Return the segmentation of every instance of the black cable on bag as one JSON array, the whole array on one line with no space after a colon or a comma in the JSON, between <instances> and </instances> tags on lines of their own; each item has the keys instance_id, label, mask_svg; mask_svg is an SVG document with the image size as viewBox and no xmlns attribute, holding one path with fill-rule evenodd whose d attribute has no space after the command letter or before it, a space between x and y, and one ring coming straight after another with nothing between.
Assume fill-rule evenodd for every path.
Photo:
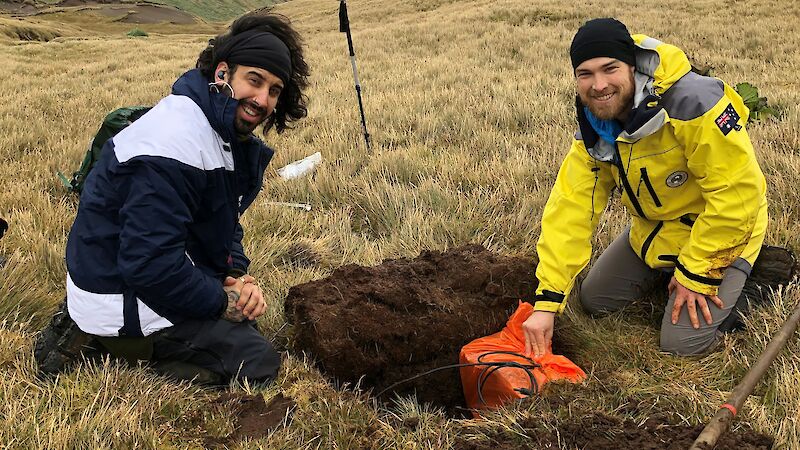
<instances>
[{"instance_id":1,"label":"black cable on bag","mask_svg":"<svg viewBox=\"0 0 800 450\"><path fill-rule=\"evenodd\" d=\"M529 397L538 391L538 384L532 370L543 367L530 358L514 352L504 351L495 351L481 354L478 358L476 363L471 363L455 364L438 367L399 381L385 388L376 394L377 398L386 392L400 385L431 374L439 371L456 368L479 366L486 366L481 372L478 377L477 385L478 397L482 404L487 404L482 394L483 387L490 376L499 369L508 368L517 368L525 371L529 378L530 382L530 388L515 388L514 390ZM503 354L518 357L527 360L531 364L524 364L513 361L482 361L485 356Z\"/></svg>"}]
</instances>

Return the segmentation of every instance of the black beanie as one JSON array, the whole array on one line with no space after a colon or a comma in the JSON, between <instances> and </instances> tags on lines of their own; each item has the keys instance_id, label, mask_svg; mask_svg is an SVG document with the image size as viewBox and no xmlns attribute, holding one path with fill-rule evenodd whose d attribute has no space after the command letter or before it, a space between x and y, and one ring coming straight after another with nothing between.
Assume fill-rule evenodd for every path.
<instances>
[{"instance_id":1,"label":"black beanie","mask_svg":"<svg viewBox=\"0 0 800 450\"><path fill-rule=\"evenodd\" d=\"M570 49L570 54L573 70L583 62L596 57L607 57L614 58L631 66L635 65L634 43L625 25L616 19L610 18L597 18L589 21L579 28L573 39Z\"/></svg>"}]
</instances>

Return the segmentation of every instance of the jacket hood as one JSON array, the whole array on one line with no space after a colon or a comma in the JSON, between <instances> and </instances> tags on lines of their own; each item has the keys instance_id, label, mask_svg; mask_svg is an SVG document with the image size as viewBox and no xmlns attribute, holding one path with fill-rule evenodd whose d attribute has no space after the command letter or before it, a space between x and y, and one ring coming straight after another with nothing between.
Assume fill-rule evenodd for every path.
<instances>
[{"instance_id":1,"label":"jacket hood","mask_svg":"<svg viewBox=\"0 0 800 450\"><path fill-rule=\"evenodd\" d=\"M634 100L634 106L638 106L642 99L650 95L661 96L680 79L691 71L691 64L683 51L678 48L642 34L631 35L635 43L636 63L635 77L637 90Z\"/></svg>"}]
</instances>

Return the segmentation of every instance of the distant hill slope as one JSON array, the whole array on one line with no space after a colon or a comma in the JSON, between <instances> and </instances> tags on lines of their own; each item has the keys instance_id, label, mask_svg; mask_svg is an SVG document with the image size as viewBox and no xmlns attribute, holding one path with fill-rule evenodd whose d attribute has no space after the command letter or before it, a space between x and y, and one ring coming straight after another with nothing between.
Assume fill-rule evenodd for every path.
<instances>
[{"instance_id":1,"label":"distant hill slope","mask_svg":"<svg viewBox=\"0 0 800 450\"><path fill-rule=\"evenodd\" d=\"M270 6L281 1L269 0L148 0L148 2L172 6L207 20L212 21L225 21L233 19L247 11L266 6Z\"/></svg>"},{"instance_id":2,"label":"distant hill slope","mask_svg":"<svg viewBox=\"0 0 800 450\"><path fill-rule=\"evenodd\" d=\"M87 4L108 3L150 3L171 6L208 21L227 21L235 18L247 11L280 3L286 0L142 0L138 1L126 0L121 0L117 2L108 0L86 0ZM40 0L37 4L46 4L55 6L62 2L59 0ZM30 3L26 2L17 1L20 3ZM11 4L16 3L12 0Z\"/></svg>"}]
</instances>

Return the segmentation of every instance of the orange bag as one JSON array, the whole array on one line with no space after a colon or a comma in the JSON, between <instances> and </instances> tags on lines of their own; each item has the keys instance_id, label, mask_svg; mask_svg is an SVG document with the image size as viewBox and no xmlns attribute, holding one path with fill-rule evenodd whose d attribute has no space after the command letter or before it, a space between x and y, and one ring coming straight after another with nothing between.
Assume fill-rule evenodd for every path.
<instances>
[{"instance_id":1,"label":"orange bag","mask_svg":"<svg viewBox=\"0 0 800 450\"><path fill-rule=\"evenodd\" d=\"M547 354L535 359L524 357L525 340L522 328L523 323L533 311L533 306L528 303L520 302L517 310L513 313L502 331L473 341L462 348L460 354L460 364L471 364L499 362L501 364L483 364L459 368L467 406L474 410L498 407L510 401L527 397L539 392L548 381L564 379L574 383L583 381L587 376L583 370L564 356L552 354L549 348Z\"/></svg>"}]
</instances>

